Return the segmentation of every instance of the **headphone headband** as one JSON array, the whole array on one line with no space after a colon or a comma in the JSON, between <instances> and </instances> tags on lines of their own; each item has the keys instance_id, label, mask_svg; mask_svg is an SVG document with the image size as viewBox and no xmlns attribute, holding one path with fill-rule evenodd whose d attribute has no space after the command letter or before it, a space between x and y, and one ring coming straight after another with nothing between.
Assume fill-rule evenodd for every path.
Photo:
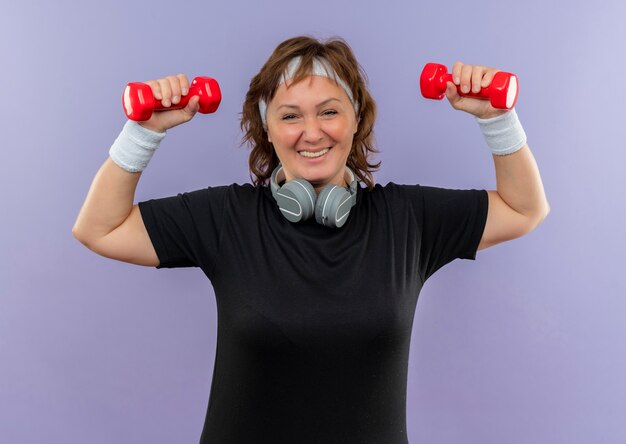
<instances>
[{"instance_id":1,"label":"headphone headband","mask_svg":"<svg viewBox=\"0 0 626 444\"><path fill-rule=\"evenodd\" d=\"M307 219L314 214L318 223L327 226L341 227L345 222L352 207L356 204L357 198L358 182L352 170L346 166L345 171L345 178L349 186L345 188L330 184L325 186L317 196L311 183L303 179L295 179L287 182L282 186L278 184L286 180L283 167L280 163L273 171L270 178L270 188L273 197L276 201L282 214L291 222L299 222Z\"/></svg>"},{"instance_id":2,"label":"headphone headband","mask_svg":"<svg viewBox=\"0 0 626 444\"><path fill-rule=\"evenodd\" d=\"M280 163L273 171L270 178L270 186L271 192L273 197L276 198L276 194L280 188L279 183L285 180L284 169ZM346 166L345 169L345 177L346 181L349 185L346 189L350 192L350 196L354 198L354 202L352 206L356 203L356 197L358 182L355 175L351 169Z\"/></svg>"}]
</instances>

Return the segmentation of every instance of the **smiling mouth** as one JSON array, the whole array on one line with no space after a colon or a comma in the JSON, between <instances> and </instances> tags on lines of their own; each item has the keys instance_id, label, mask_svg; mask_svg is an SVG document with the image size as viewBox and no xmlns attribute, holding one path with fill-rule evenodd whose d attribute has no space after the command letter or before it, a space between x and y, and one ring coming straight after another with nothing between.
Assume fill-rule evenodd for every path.
<instances>
[{"instance_id":1,"label":"smiling mouth","mask_svg":"<svg viewBox=\"0 0 626 444\"><path fill-rule=\"evenodd\" d=\"M297 153L304 157L311 158L317 158L322 156L329 152L332 147L330 147L316 152L304 151L300 151Z\"/></svg>"}]
</instances>

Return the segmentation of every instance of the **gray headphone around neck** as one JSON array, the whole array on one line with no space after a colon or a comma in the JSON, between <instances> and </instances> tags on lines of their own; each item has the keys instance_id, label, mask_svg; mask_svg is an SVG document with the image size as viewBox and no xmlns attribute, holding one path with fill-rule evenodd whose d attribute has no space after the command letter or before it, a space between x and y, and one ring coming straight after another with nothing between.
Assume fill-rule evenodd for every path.
<instances>
[{"instance_id":1,"label":"gray headphone around neck","mask_svg":"<svg viewBox=\"0 0 626 444\"><path fill-rule=\"evenodd\" d=\"M331 184L325 186L321 191L318 196L310 182L300 178L288 181L280 187L279 183L285 180L283 167L279 164L272 173L270 180L270 186L272 194L278 205L281 212L286 219L294 223L307 220L314 214L317 223L329 227L342 227L345 223L352 207L356 204L358 183L355 174L346 166L346 176L349 180L350 185L346 188Z\"/></svg>"}]
</instances>

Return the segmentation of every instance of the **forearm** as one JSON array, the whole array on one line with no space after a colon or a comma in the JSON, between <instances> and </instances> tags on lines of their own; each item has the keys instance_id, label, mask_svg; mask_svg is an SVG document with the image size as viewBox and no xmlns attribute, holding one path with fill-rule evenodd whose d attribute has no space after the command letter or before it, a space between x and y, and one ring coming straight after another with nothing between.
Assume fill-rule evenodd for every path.
<instances>
[{"instance_id":1,"label":"forearm","mask_svg":"<svg viewBox=\"0 0 626 444\"><path fill-rule=\"evenodd\" d=\"M110 233L124 222L130 213L133 207L134 196L138 182L141 176L141 172L127 172L114 163L109 156L98 171L92 183L84 203L80 211L72 231L75 237L84 243L99 239Z\"/></svg>"},{"instance_id":2,"label":"forearm","mask_svg":"<svg viewBox=\"0 0 626 444\"><path fill-rule=\"evenodd\" d=\"M505 203L518 213L538 222L545 218L549 211L549 207L537 164L529 147L526 145L512 154L503 156L493 155L496 175L497 192Z\"/></svg>"}]
</instances>

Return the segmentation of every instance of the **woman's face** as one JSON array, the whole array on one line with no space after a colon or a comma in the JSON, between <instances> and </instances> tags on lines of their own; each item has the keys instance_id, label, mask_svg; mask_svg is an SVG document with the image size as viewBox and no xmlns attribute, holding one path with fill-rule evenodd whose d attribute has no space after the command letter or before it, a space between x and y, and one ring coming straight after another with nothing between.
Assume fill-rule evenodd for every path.
<instances>
[{"instance_id":1,"label":"woman's face","mask_svg":"<svg viewBox=\"0 0 626 444\"><path fill-rule=\"evenodd\" d=\"M289 88L284 83L279 86L267 109L267 125L268 139L272 144L283 167L286 179L303 178L310 182L318 192L327 184L345 185L345 167L352 145L353 137L357 130L357 121L353 106L344 90L333 80L326 77L310 76L295 84L288 82Z\"/></svg>"}]
</instances>

